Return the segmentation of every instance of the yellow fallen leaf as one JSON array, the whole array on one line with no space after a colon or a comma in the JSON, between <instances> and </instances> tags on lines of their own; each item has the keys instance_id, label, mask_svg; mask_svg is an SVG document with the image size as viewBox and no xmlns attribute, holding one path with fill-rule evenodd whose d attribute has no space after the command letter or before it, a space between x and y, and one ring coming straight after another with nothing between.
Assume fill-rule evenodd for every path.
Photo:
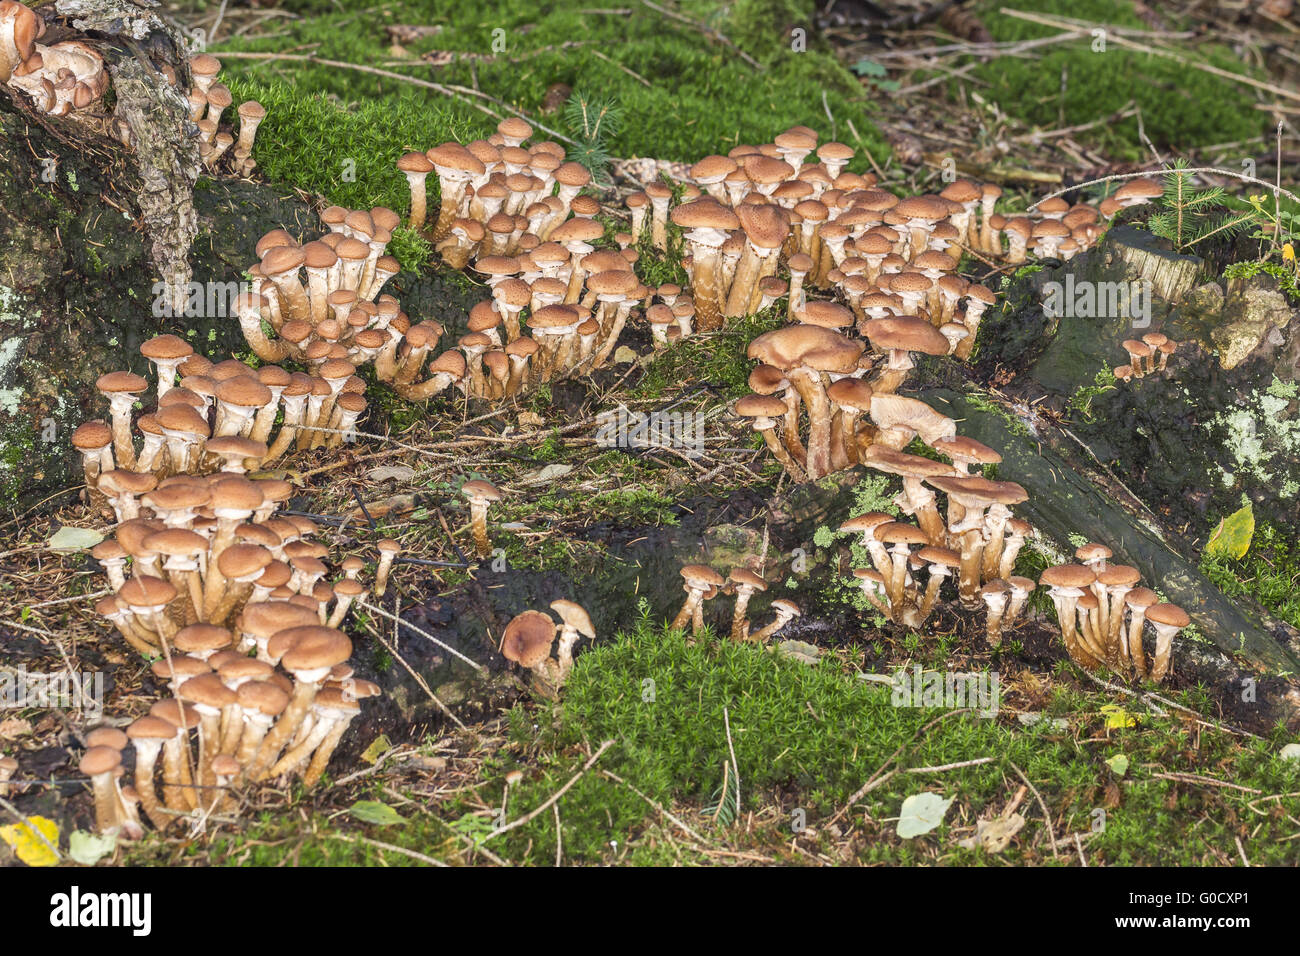
<instances>
[{"instance_id":1,"label":"yellow fallen leaf","mask_svg":"<svg viewBox=\"0 0 1300 956\"><path fill-rule=\"evenodd\" d=\"M1131 714L1121 707L1113 704L1107 704L1100 707L1100 712L1106 716L1106 729L1120 729L1136 726L1140 718L1140 715Z\"/></svg>"},{"instance_id":2,"label":"yellow fallen leaf","mask_svg":"<svg viewBox=\"0 0 1300 956\"><path fill-rule=\"evenodd\" d=\"M51 846L58 846L59 830L56 822L44 817L36 816L27 818L27 822L0 827L0 838L14 849L20 861L32 867L55 866L59 861L59 857L51 850Z\"/></svg>"}]
</instances>

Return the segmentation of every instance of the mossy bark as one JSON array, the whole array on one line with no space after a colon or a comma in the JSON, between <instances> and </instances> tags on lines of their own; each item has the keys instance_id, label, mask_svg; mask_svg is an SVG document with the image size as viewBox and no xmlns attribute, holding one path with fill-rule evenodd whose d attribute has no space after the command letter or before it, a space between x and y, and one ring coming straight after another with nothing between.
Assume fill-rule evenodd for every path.
<instances>
[{"instance_id":1,"label":"mossy bark","mask_svg":"<svg viewBox=\"0 0 1300 956\"><path fill-rule=\"evenodd\" d=\"M1300 520L1300 404L1292 393L1300 379L1300 328L1295 309L1267 275L1239 282L1216 281L1205 262L1170 252L1162 241L1129 226L1113 230L1098 249L1064 264L1012 281L1003 311L984 317L976 359L977 378L998 383L1005 394L1063 417L1071 432L1170 526L1200 544L1220 517L1241 507L1243 495L1253 502L1258 519L1290 527ZM1130 361L1121 343L1158 330L1179 343L1166 369L1128 382L1108 381L1110 370ZM1155 293L1145 315L1084 314L1078 294L1148 279ZM1052 318L1042 308L1049 282L1077 292L1073 303L1065 296L1066 314Z\"/></svg>"}]
</instances>

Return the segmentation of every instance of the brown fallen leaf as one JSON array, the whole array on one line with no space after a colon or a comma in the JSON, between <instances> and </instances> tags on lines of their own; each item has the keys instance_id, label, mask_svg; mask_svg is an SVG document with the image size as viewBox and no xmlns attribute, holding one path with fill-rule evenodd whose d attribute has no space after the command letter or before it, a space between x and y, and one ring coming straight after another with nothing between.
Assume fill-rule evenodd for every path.
<instances>
[{"instance_id":1,"label":"brown fallen leaf","mask_svg":"<svg viewBox=\"0 0 1300 956\"><path fill-rule=\"evenodd\" d=\"M27 736L32 733L32 725L26 720L19 718L10 718L0 721L0 739L16 740L20 737Z\"/></svg>"},{"instance_id":2,"label":"brown fallen leaf","mask_svg":"<svg viewBox=\"0 0 1300 956\"><path fill-rule=\"evenodd\" d=\"M977 820L975 835L960 841L959 845L967 849L981 848L990 853L1000 853L1007 849L1013 837L1022 829L1026 822L1023 816L1016 812L1007 817L1000 816L991 820Z\"/></svg>"},{"instance_id":3,"label":"brown fallen leaf","mask_svg":"<svg viewBox=\"0 0 1300 956\"><path fill-rule=\"evenodd\" d=\"M400 494L373 501L366 502L364 511L359 507L353 509L349 512L348 519L366 523L368 514L370 518L377 519L384 517L402 517L414 511L416 507L415 496L411 494Z\"/></svg>"}]
</instances>

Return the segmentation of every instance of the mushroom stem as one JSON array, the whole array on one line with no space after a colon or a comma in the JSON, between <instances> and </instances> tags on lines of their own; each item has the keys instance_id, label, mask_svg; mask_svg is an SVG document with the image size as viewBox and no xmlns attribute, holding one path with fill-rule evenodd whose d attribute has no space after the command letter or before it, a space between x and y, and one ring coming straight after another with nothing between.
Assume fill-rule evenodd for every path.
<instances>
[{"instance_id":1,"label":"mushroom stem","mask_svg":"<svg viewBox=\"0 0 1300 956\"><path fill-rule=\"evenodd\" d=\"M978 593L982 563L983 545L982 531L978 528L971 528L961 533L961 560L959 570L959 595L962 605L968 609L977 609L981 603Z\"/></svg>"},{"instance_id":2,"label":"mushroom stem","mask_svg":"<svg viewBox=\"0 0 1300 956\"><path fill-rule=\"evenodd\" d=\"M733 623L731 631L731 640L739 642L744 640L748 629L746 618L747 607L754 588L742 586L737 589L737 593L733 617Z\"/></svg>"},{"instance_id":3,"label":"mushroom stem","mask_svg":"<svg viewBox=\"0 0 1300 956\"><path fill-rule=\"evenodd\" d=\"M92 787L94 799L97 833L107 833L120 827L119 809L112 771L96 774L92 778Z\"/></svg>"},{"instance_id":4,"label":"mushroom stem","mask_svg":"<svg viewBox=\"0 0 1300 956\"><path fill-rule=\"evenodd\" d=\"M186 749L187 737L184 731L178 728L175 736L165 741L163 748L163 793L164 803L167 809L183 814L190 808L187 797L189 790L184 785L189 783L184 750Z\"/></svg>"},{"instance_id":5,"label":"mushroom stem","mask_svg":"<svg viewBox=\"0 0 1300 956\"><path fill-rule=\"evenodd\" d=\"M315 786L323 774L335 750L352 718L336 721L315 752L302 780L304 787L309 789Z\"/></svg>"},{"instance_id":6,"label":"mushroom stem","mask_svg":"<svg viewBox=\"0 0 1300 956\"><path fill-rule=\"evenodd\" d=\"M807 409L809 420L809 437L807 445L807 471L810 479L816 480L825 476L831 469L830 457L831 419L830 405L819 377L801 368L795 368L786 373Z\"/></svg>"},{"instance_id":7,"label":"mushroom stem","mask_svg":"<svg viewBox=\"0 0 1300 956\"><path fill-rule=\"evenodd\" d=\"M472 530L477 556L480 560L488 558L492 552L487 526L487 513L489 503L485 500L472 500L470 505Z\"/></svg>"},{"instance_id":8,"label":"mushroom stem","mask_svg":"<svg viewBox=\"0 0 1300 956\"><path fill-rule=\"evenodd\" d=\"M157 759L161 749L161 741L153 740L135 740L136 760L134 785L140 799L141 806L155 828L160 831L165 830L173 819L160 811L154 783L154 776Z\"/></svg>"},{"instance_id":9,"label":"mushroom stem","mask_svg":"<svg viewBox=\"0 0 1300 956\"><path fill-rule=\"evenodd\" d=\"M297 681L291 699L284 712L263 738L251 765L244 764L244 779L256 782L266 778L265 769L275 761L286 744L292 740L308 713L319 686L315 682Z\"/></svg>"},{"instance_id":10,"label":"mushroom stem","mask_svg":"<svg viewBox=\"0 0 1300 956\"><path fill-rule=\"evenodd\" d=\"M688 587L686 600L677 615L668 626L670 630L684 629L688 621L692 622L699 608L703 591Z\"/></svg>"},{"instance_id":11,"label":"mushroom stem","mask_svg":"<svg viewBox=\"0 0 1300 956\"><path fill-rule=\"evenodd\" d=\"M1145 620L1145 608L1130 606L1129 612L1128 651L1134 670L1138 677L1145 679L1149 673L1143 646L1143 627Z\"/></svg>"}]
</instances>

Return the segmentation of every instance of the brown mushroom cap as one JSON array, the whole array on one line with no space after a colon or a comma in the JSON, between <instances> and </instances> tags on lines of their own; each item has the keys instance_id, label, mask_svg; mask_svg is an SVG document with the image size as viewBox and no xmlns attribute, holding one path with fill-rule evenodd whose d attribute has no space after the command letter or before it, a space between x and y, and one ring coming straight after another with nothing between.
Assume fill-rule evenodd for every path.
<instances>
[{"instance_id":1,"label":"brown mushroom cap","mask_svg":"<svg viewBox=\"0 0 1300 956\"><path fill-rule=\"evenodd\" d=\"M555 611L561 618L564 624L575 629L581 634L591 639L596 638L594 627L586 610L580 605L574 602L563 599L558 599L550 604L551 609Z\"/></svg>"},{"instance_id":2,"label":"brown mushroom cap","mask_svg":"<svg viewBox=\"0 0 1300 956\"><path fill-rule=\"evenodd\" d=\"M167 721L155 716L144 716L133 722L126 731L127 736L132 740L151 739L169 740L176 735L176 726Z\"/></svg>"},{"instance_id":3,"label":"brown mushroom cap","mask_svg":"<svg viewBox=\"0 0 1300 956\"><path fill-rule=\"evenodd\" d=\"M732 569L727 578L734 584L759 591L765 591L767 586L765 580L748 569L738 567Z\"/></svg>"},{"instance_id":4,"label":"brown mushroom cap","mask_svg":"<svg viewBox=\"0 0 1300 956\"><path fill-rule=\"evenodd\" d=\"M473 500L497 501L502 499L502 493L496 486L484 480L476 479L465 482L461 488L462 495Z\"/></svg>"},{"instance_id":5,"label":"brown mushroom cap","mask_svg":"<svg viewBox=\"0 0 1300 956\"><path fill-rule=\"evenodd\" d=\"M927 479L928 483L947 494L951 498L969 506L985 506L996 503L1008 506L1021 503L1028 499L1028 493L1017 483L992 481L976 476L936 476Z\"/></svg>"},{"instance_id":6,"label":"brown mushroom cap","mask_svg":"<svg viewBox=\"0 0 1300 956\"><path fill-rule=\"evenodd\" d=\"M995 450L969 437L959 435L952 438L936 441L932 446L934 450L956 461L964 461L980 464L996 464L1002 462L1002 456Z\"/></svg>"},{"instance_id":7,"label":"brown mushroom cap","mask_svg":"<svg viewBox=\"0 0 1300 956\"><path fill-rule=\"evenodd\" d=\"M933 546L927 546L918 550L914 556L930 564L940 565L950 568L959 568L961 561L961 554L955 550Z\"/></svg>"},{"instance_id":8,"label":"brown mushroom cap","mask_svg":"<svg viewBox=\"0 0 1300 956\"><path fill-rule=\"evenodd\" d=\"M80 772L91 777L114 771L121 763L121 754L118 750L105 746L92 747L86 751L78 765Z\"/></svg>"},{"instance_id":9,"label":"brown mushroom cap","mask_svg":"<svg viewBox=\"0 0 1300 956\"><path fill-rule=\"evenodd\" d=\"M279 641L280 645L289 647L280 658L282 666L289 671L310 671L332 667L347 660L352 654L352 643L344 633L334 628L317 625L310 625L281 631L272 636L272 643ZM273 657L277 656L268 645L268 650Z\"/></svg>"},{"instance_id":10,"label":"brown mushroom cap","mask_svg":"<svg viewBox=\"0 0 1300 956\"><path fill-rule=\"evenodd\" d=\"M502 639L502 653L507 659L515 662L526 668L534 667L548 656L555 637L556 625L548 615L538 611L528 610L513 618L506 627Z\"/></svg>"},{"instance_id":11,"label":"brown mushroom cap","mask_svg":"<svg viewBox=\"0 0 1300 956\"><path fill-rule=\"evenodd\" d=\"M840 525L838 530L842 532L859 532L869 534L874 534L875 529L883 524L895 521L895 517L884 512L869 512L862 515L851 517Z\"/></svg>"},{"instance_id":12,"label":"brown mushroom cap","mask_svg":"<svg viewBox=\"0 0 1300 956\"><path fill-rule=\"evenodd\" d=\"M875 539L886 544L924 545L929 544L929 539L918 527L902 522L892 521L881 525L874 530Z\"/></svg>"},{"instance_id":13,"label":"brown mushroom cap","mask_svg":"<svg viewBox=\"0 0 1300 956\"><path fill-rule=\"evenodd\" d=\"M1108 559L1112 557L1113 553L1111 549L1104 545L1090 542L1081 546L1076 549L1076 558L1081 561L1086 562L1095 560Z\"/></svg>"},{"instance_id":14,"label":"brown mushroom cap","mask_svg":"<svg viewBox=\"0 0 1300 956\"><path fill-rule=\"evenodd\" d=\"M207 673L188 679L176 690L179 697L196 705L221 709L237 702L236 693L228 688L216 673Z\"/></svg>"},{"instance_id":15,"label":"brown mushroom cap","mask_svg":"<svg viewBox=\"0 0 1300 956\"><path fill-rule=\"evenodd\" d=\"M1097 579L1095 573L1089 568L1083 565L1066 564L1047 568L1040 576L1039 583L1048 587L1075 588L1087 588Z\"/></svg>"},{"instance_id":16,"label":"brown mushroom cap","mask_svg":"<svg viewBox=\"0 0 1300 956\"><path fill-rule=\"evenodd\" d=\"M725 583L722 577L710 567L706 565L691 564L683 567L680 573L690 588L702 590L712 587L721 588Z\"/></svg>"},{"instance_id":17,"label":"brown mushroom cap","mask_svg":"<svg viewBox=\"0 0 1300 956\"><path fill-rule=\"evenodd\" d=\"M863 331L875 348L882 350L916 351L931 355L943 355L948 353L950 347L947 338L941 334L935 326L927 320L911 316L895 316L869 320L863 326Z\"/></svg>"},{"instance_id":18,"label":"brown mushroom cap","mask_svg":"<svg viewBox=\"0 0 1300 956\"><path fill-rule=\"evenodd\" d=\"M1189 615L1181 608L1175 605L1167 603L1158 603L1147 608L1145 614L1146 619L1160 625L1176 628L1186 628L1191 622Z\"/></svg>"},{"instance_id":19,"label":"brown mushroom cap","mask_svg":"<svg viewBox=\"0 0 1300 956\"><path fill-rule=\"evenodd\" d=\"M1138 587L1129 591L1125 598L1126 605L1133 608L1145 609L1160 602L1159 596L1153 590L1143 587Z\"/></svg>"},{"instance_id":20,"label":"brown mushroom cap","mask_svg":"<svg viewBox=\"0 0 1300 956\"><path fill-rule=\"evenodd\" d=\"M1140 572L1135 568L1123 565L1110 564L1103 570L1097 573L1097 581L1107 587L1133 587L1141 578Z\"/></svg>"},{"instance_id":21,"label":"brown mushroom cap","mask_svg":"<svg viewBox=\"0 0 1300 956\"><path fill-rule=\"evenodd\" d=\"M901 476L923 478L945 476L951 476L951 466L918 455L914 455L880 445L870 445L862 454L863 463L876 470Z\"/></svg>"},{"instance_id":22,"label":"brown mushroom cap","mask_svg":"<svg viewBox=\"0 0 1300 956\"><path fill-rule=\"evenodd\" d=\"M747 352L748 357L783 370L792 369L805 364L820 371L837 372L852 372L865 348L864 344L815 325L799 324L785 326L759 336L750 342Z\"/></svg>"}]
</instances>

